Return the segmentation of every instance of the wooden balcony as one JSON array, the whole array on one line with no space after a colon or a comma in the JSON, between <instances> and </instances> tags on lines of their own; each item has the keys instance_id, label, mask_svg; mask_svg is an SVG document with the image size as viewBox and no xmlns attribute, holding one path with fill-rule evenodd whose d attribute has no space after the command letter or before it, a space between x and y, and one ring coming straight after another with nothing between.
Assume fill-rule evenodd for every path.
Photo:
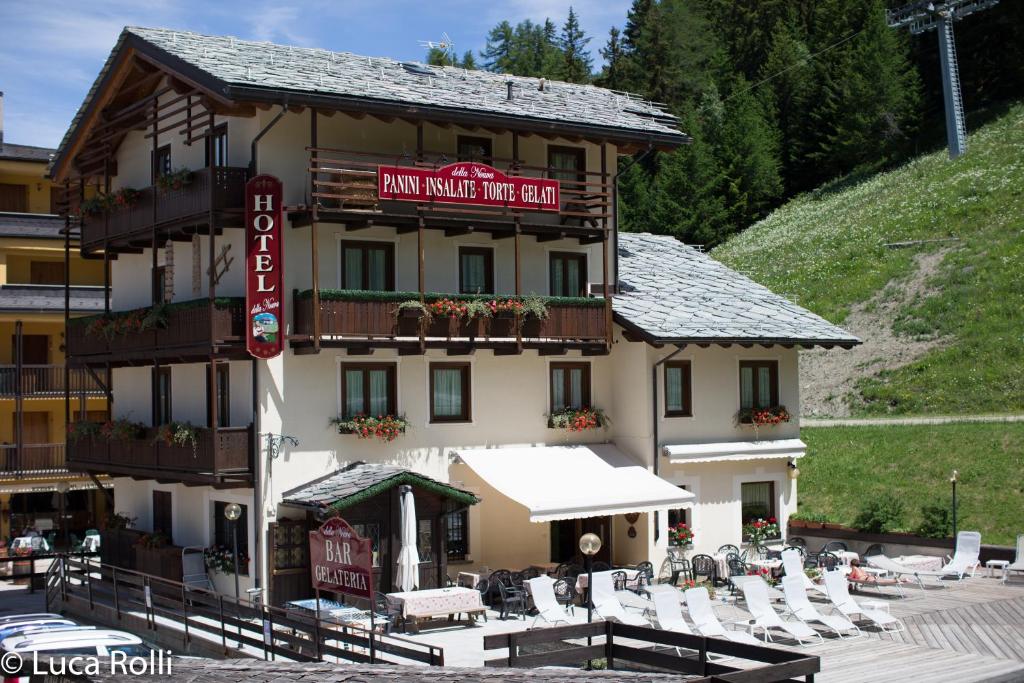
<instances>
[{"instance_id":1,"label":"wooden balcony","mask_svg":"<svg viewBox=\"0 0 1024 683\"><path fill-rule=\"evenodd\" d=\"M401 230L414 229L421 213L426 216L425 227L461 234L467 230L504 234L515 230L517 222L522 234L533 235L541 239L577 238L583 244L600 242L612 216L612 181L610 172L581 171L572 179L559 179L560 209L556 212L543 212L520 208L421 202L396 201L378 195L378 167L382 165L422 168L439 168L457 160L437 152L424 152L419 161L408 155L356 151L318 147L310 147L310 209L293 212L290 216L294 228L309 225L315 212L317 221L344 223L350 230L371 225L392 225ZM545 178L555 178L559 169L529 165L511 159L489 158L480 161L510 176Z\"/></svg>"},{"instance_id":2,"label":"wooden balcony","mask_svg":"<svg viewBox=\"0 0 1024 683\"><path fill-rule=\"evenodd\" d=\"M228 225L241 225L244 206L244 187L249 173L245 167L216 167L199 169L193 172L191 182L176 190L166 190L156 186L141 188L139 199L133 206L114 210L105 214L83 217L81 247L87 252L105 248L116 250L136 246L150 246L152 228L157 227L171 238L187 237L201 228L208 230L208 218L212 209L219 228Z\"/></svg>"},{"instance_id":3,"label":"wooden balcony","mask_svg":"<svg viewBox=\"0 0 1024 683\"><path fill-rule=\"evenodd\" d=\"M164 320L152 329L106 334L96 328L95 322L104 316L72 319L67 328L67 352L69 360L73 365L103 364L108 362L114 365L145 365L157 360L165 362L193 362L209 358L211 353L219 357L243 357L245 344L244 301L238 297L217 299L211 311L207 298L170 304L166 307ZM113 313L110 318L142 313L149 309Z\"/></svg>"},{"instance_id":4,"label":"wooden balcony","mask_svg":"<svg viewBox=\"0 0 1024 683\"><path fill-rule=\"evenodd\" d=\"M252 462L251 457L252 427L231 427L214 430L207 428L200 429L195 447L170 445L156 439L157 429L148 429L141 438L124 440L101 438L81 439L68 445L68 469L122 476L129 476L198 484L244 485L252 480Z\"/></svg>"},{"instance_id":5,"label":"wooden balcony","mask_svg":"<svg viewBox=\"0 0 1024 683\"><path fill-rule=\"evenodd\" d=\"M67 468L65 460L65 443L46 443L44 444L24 444L20 449L15 445L7 444L0 446L0 480L45 475L63 474L67 472Z\"/></svg>"},{"instance_id":6,"label":"wooden balcony","mask_svg":"<svg viewBox=\"0 0 1024 683\"><path fill-rule=\"evenodd\" d=\"M48 364L50 365L21 365L20 375L17 365L0 365L0 398L15 398L19 396L26 399L55 398L63 398L65 394L65 365ZM104 393L98 382L83 368L70 368L68 376L68 389L72 396L100 396Z\"/></svg>"},{"instance_id":7,"label":"wooden balcony","mask_svg":"<svg viewBox=\"0 0 1024 683\"><path fill-rule=\"evenodd\" d=\"M399 292L361 292L342 290L322 290L320 299L319 314L321 346L331 347L432 348L488 348L511 352L525 348L544 349L580 348L587 352L602 353L607 351L608 319L605 300L598 298L551 298L546 300L547 316L544 320L528 317L522 320L510 314L498 313L490 317L453 320L447 317L436 317L424 326L416 314L399 310L400 302L419 298L417 293ZM294 299L294 335L314 337L313 292L296 292ZM308 342L294 343L297 350L308 347ZM512 298L505 295L494 297L499 300ZM427 300L436 299L438 295L427 295ZM454 299L465 298L458 295L446 295Z\"/></svg>"}]
</instances>

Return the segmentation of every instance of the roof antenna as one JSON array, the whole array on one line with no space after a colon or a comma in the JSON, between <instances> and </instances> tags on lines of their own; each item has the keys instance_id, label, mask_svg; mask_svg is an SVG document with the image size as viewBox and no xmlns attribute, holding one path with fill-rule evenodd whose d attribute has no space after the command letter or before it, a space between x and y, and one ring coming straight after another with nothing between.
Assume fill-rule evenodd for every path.
<instances>
[{"instance_id":1,"label":"roof antenna","mask_svg":"<svg viewBox=\"0 0 1024 683\"><path fill-rule=\"evenodd\" d=\"M438 49L441 51L445 59L444 65L456 66L456 62L454 48L454 43L446 32L443 32L441 41L418 41L419 45L429 50Z\"/></svg>"}]
</instances>

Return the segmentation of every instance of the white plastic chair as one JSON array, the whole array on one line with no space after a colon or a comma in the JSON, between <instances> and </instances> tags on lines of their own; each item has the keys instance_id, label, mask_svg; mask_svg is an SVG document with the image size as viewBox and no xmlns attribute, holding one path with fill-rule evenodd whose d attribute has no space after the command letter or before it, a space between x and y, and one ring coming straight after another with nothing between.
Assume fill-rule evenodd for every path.
<instances>
[{"instance_id":1,"label":"white plastic chair","mask_svg":"<svg viewBox=\"0 0 1024 683\"><path fill-rule=\"evenodd\" d=\"M842 614L852 620L854 615L858 615L869 620L879 627L882 631L895 633L905 630L903 623L886 611L861 607L849 594L848 581L841 570L824 573L824 582L827 589L829 599L834 607Z\"/></svg>"},{"instance_id":2,"label":"white plastic chair","mask_svg":"<svg viewBox=\"0 0 1024 683\"><path fill-rule=\"evenodd\" d=\"M667 591L656 591L650 595L654 605L658 628L663 630L692 635L693 631L686 622L683 616L679 596Z\"/></svg>"},{"instance_id":3,"label":"white plastic chair","mask_svg":"<svg viewBox=\"0 0 1024 683\"><path fill-rule=\"evenodd\" d=\"M1006 566L1002 575L1003 584L1007 583L1008 577L1010 572L1024 572L1024 534L1017 535L1016 556L1014 562Z\"/></svg>"},{"instance_id":4,"label":"white plastic chair","mask_svg":"<svg viewBox=\"0 0 1024 683\"><path fill-rule=\"evenodd\" d=\"M789 622L783 621L771 605L765 583L748 582L742 587L747 607L753 618L754 626L763 629L765 643L772 640L770 630L775 629L783 631L802 645L823 643L824 639L819 633L802 622L798 621Z\"/></svg>"},{"instance_id":5,"label":"white plastic chair","mask_svg":"<svg viewBox=\"0 0 1024 683\"><path fill-rule=\"evenodd\" d=\"M855 631L857 636L863 635L858 626L844 616L821 614L811 603L799 577L791 576L785 576L782 581L787 605L791 614L804 623L817 622L836 632L839 638L844 638L843 631Z\"/></svg>"},{"instance_id":6,"label":"white plastic chair","mask_svg":"<svg viewBox=\"0 0 1024 683\"><path fill-rule=\"evenodd\" d=\"M641 616L626 613L618 597L615 593L611 571L594 573L592 577L593 585L589 586L589 593L594 606L594 610L604 619L637 626L650 626L649 622Z\"/></svg>"},{"instance_id":7,"label":"white plastic chair","mask_svg":"<svg viewBox=\"0 0 1024 683\"><path fill-rule=\"evenodd\" d=\"M567 612L557 601L554 591L554 579L546 575L542 575L528 580L529 590L538 613L534 619L531 628L535 627L538 620L542 620L549 624L554 625L560 622L570 623Z\"/></svg>"},{"instance_id":8,"label":"white plastic chair","mask_svg":"<svg viewBox=\"0 0 1024 683\"><path fill-rule=\"evenodd\" d=\"M928 577L939 579L952 575L944 570L929 570L907 567L884 555L867 556L866 560L871 566L884 570L897 577L904 576L913 576L921 589L925 589L923 578ZM942 587L942 583L937 584Z\"/></svg>"},{"instance_id":9,"label":"white plastic chair","mask_svg":"<svg viewBox=\"0 0 1024 683\"><path fill-rule=\"evenodd\" d=\"M827 592L824 586L816 584L807 576L804 570L803 558L798 550L785 550L781 553L785 576L793 576L800 579L802 587L806 590L812 590L827 598Z\"/></svg>"},{"instance_id":10,"label":"white plastic chair","mask_svg":"<svg viewBox=\"0 0 1024 683\"><path fill-rule=\"evenodd\" d=\"M973 577L980 563L981 533L974 531L962 531L957 534L956 548L953 556L947 564L942 567L942 571L948 574L955 574L960 581L969 570L972 577Z\"/></svg>"},{"instance_id":11,"label":"white plastic chair","mask_svg":"<svg viewBox=\"0 0 1024 683\"><path fill-rule=\"evenodd\" d=\"M209 577L205 563L204 549L200 547L189 546L182 549L182 583L191 588L202 588L215 591L215 587Z\"/></svg>"},{"instance_id":12,"label":"white plastic chair","mask_svg":"<svg viewBox=\"0 0 1024 683\"><path fill-rule=\"evenodd\" d=\"M685 590L685 595L688 611L699 633L705 637L724 638L734 642L755 645L761 644L753 635L744 631L732 631L725 629L715 614L712 607L707 589L703 587L696 587Z\"/></svg>"}]
</instances>

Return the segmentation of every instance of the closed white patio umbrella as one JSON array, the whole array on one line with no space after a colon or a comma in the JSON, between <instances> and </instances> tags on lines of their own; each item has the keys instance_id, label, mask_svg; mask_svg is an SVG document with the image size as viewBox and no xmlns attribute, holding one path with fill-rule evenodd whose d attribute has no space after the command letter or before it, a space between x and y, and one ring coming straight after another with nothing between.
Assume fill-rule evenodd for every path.
<instances>
[{"instance_id":1,"label":"closed white patio umbrella","mask_svg":"<svg viewBox=\"0 0 1024 683\"><path fill-rule=\"evenodd\" d=\"M401 547L397 562L395 584L402 592L410 591L419 586L419 558L417 548L417 530L415 504L411 486L404 486L400 488L401 495L400 525Z\"/></svg>"}]
</instances>

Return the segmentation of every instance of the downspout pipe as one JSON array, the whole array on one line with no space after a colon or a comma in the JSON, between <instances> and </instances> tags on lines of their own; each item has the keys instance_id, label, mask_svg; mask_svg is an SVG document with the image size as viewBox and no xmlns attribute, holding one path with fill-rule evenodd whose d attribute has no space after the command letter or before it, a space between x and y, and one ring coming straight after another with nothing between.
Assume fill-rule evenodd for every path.
<instances>
[{"instance_id":1,"label":"downspout pipe","mask_svg":"<svg viewBox=\"0 0 1024 683\"><path fill-rule=\"evenodd\" d=\"M638 156L632 157L628 163L617 171L613 177L612 188L612 211L615 221L615 232L616 238L613 256L613 291L617 291L619 269L618 242L618 235L620 224L618 205L619 181L621 176L633 166L648 157L655 149L652 143L648 143L648 147L643 153Z\"/></svg>"},{"instance_id":2,"label":"downspout pipe","mask_svg":"<svg viewBox=\"0 0 1024 683\"><path fill-rule=\"evenodd\" d=\"M288 108L288 99L286 96L281 104L281 109L272 120L268 122L253 139L251 143L251 157L249 167L250 176L255 176L257 172L258 148L258 143L264 135L268 133L287 112Z\"/></svg>"},{"instance_id":3,"label":"downspout pipe","mask_svg":"<svg viewBox=\"0 0 1024 683\"><path fill-rule=\"evenodd\" d=\"M673 352L654 363L651 370L652 388L652 426L653 448L653 473L659 477L660 450L659 439L659 418L658 413L659 405L658 368L684 350L685 345L679 345ZM659 534L659 512L654 511L654 537L657 542Z\"/></svg>"}]
</instances>

